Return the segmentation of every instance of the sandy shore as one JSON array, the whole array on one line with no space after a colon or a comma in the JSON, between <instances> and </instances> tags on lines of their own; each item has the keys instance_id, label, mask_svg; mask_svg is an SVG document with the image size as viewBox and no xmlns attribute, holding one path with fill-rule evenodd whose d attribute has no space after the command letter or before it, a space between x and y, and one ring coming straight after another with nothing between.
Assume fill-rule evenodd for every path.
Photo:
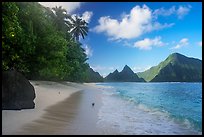
<instances>
[{"instance_id":1,"label":"sandy shore","mask_svg":"<svg viewBox=\"0 0 204 137\"><path fill-rule=\"evenodd\" d=\"M192 131L173 121L163 114L157 111L151 111L141 106L133 106L131 102L122 100L112 97L111 101L106 99L110 97L106 95L112 89L92 83L88 83L80 84L68 82L63 82L31 81L31 82L35 89L36 97L34 101L36 106L35 109L30 109L18 111L14 110L2 110L2 134L5 135L106 135L129 134L178 134L203 134ZM93 101L95 103L94 108L92 105ZM131 110L129 114L127 110ZM123 108L130 107L127 109Z\"/></svg>"},{"instance_id":2,"label":"sandy shore","mask_svg":"<svg viewBox=\"0 0 204 137\"><path fill-rule=\"evenodd\" d=\"M54 82L40 81L30 81L33 86L35 87L36 97L34 101L36 106L35 109L30 109L18 111L8 110L2 110L2 135L15 134L103 134L103 131L97 127L97 114L99 109L101 105L101 94L100 89L96 88L93 84L79 84L68 82L58 83ZM90 104L95 101L95 105L93 108Z\"/></svg>"}]
</instances>

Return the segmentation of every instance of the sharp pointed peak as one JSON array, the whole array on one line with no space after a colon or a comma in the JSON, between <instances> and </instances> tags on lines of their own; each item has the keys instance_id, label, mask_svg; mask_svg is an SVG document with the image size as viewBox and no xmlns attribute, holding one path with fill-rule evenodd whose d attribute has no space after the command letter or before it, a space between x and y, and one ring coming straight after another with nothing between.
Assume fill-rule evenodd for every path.
<instances>
[{"instance_id":1,"label":"sharp pointed peak","mask_svg":"<svg viewBox=\"0 0 204 137\"><path fill-rule=\"evenodd\" d=\"M131 68L127 65L125 65L123 69L124 70L128 70L126 69L131 70Z\"/></svg>"},{"instance_id":2,"label":"sharp pointed peak","mask_svg":"<svg viewBox=\"0 0 204 137\"><path fill-rule=\"evenodd\" d=\"M121 72L128 72L126 71L130 72L133 72L134 73L131 68L127 65L126 64Z\"/></svg>"},{"instance_id":3,"label":"sharp pointed peak","mask_svg":"<svg viewBox=\"0 0 204 137\"><path fill-rule=\"evenodd\" d=\"M117 72L118 74L119 71L117 69L112 73Z\"/></svg>"},{"instance_id":4,"label":"sharp pointed peak","mask_svg":"<svg viewBox=\"0 0 204 137\"><path fill-rule=\"evenodd\" d=\"M127 65L125 65L124 68L129 68L129 69L131 68Z\"/></svg>"}]
</instances>

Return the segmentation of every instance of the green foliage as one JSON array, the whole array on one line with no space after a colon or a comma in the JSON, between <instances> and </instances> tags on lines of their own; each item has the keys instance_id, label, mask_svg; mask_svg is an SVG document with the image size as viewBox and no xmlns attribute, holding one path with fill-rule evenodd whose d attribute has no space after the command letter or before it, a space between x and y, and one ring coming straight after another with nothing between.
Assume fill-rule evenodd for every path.
<instances>
[{"instance_id":1,"label":"green foliage","mask_svg":"<svg viewBox=\"0 0 204 137\"><path fill-rule=\"evenodd\" d=\"M3 2L2 5L2 69L5 70L11 69L13 67L24 74L27 78L31 79L52 80L61 80L80 81L78 82L84 81L87 75L88 64L86 63L87 57L83 49L79 43L71 40L71 34L67 32L70 30L69 22L67 22L63 19L70 17L71 16L63 12L66 11L60 7L52 8L57 12L53 13L51 9L43 7L39 3L35 2Z\"/></svg>"},{"instance_id":2,"label":"green foliage","mask_svg":"<svg viewBox=\"0 0 204 137\"><path fill-rule=\"evenodd\" d=\"M2 45L2 68L3 70L7 70L10 68L15 67L18 63L22 62L21 53L23 48L22 47L18 42L21 38L22 36L22 29L19 23L17 16L19 9L16 5L15 3L11 2L12 3L7 2L3 2L2 5Z\"/></svg>"},{"instance_id":3,"label":"green foliage","mask_svg":"<svg viewBox=\"0 0 204 137\"><path fill-rule=\"evenodd\" d=\"M146 71L137 73L139 77L143 78L147 81L149 82L150 81L160 72L160 70L167 66L168 64L172 62L172 63L175 62L175 57L173 56L177 54L172 54L163 61L156 66L154 66L147 70Z\"/></svg>"},{"instance_id":4,"label":"green foliage","mask_svg":"<svg viewBox=\"0 0 204 137\"><path fill-rule=\"evenodd\" d=\"M71 32L70 32L72 36L72 38L78 42L79 40L79 36L81 35L84 40L85 35L86 36L88 32L88 23L83 20L80 18L76 16L75 15L75 19L74 19L71 17L69 18L71 23L70 22L71 28Z\"/></svg>"},{"instance_id":5,"label":"green foliage","mask_svg":"<svg viewBox=\"0 0 204 137\"><path fill-rule=\"evenodd\" d=\"M138 74L138 76L143 78L148 81L155 82L187 82L198 81L202 81L202 61L194 58L189 58L185 56L178 53L174 53L170 55L163 61L158 65L151 68L150 69Z\"/></svg>"},{"instance_id":6,"label":"green foliage","mask_svg":"<svg viewBox=\"0 0 204 137\"><path fill-rule=\"evenodd\" d=\"M54 14L52 11L51 15L54 21L55 26L57 27L58 31L63 31L65 33L70 30L70 27L67 23L67 22L70 23L64 19L66 19L71 16L69 15L68 15L65 9L64 10L61 6L57 7L57 6L53 8L52 8L55 12Z\"/></svg>"},{"instance_id":7,"label":"green foliage","mask_svg":"<svg viewBox=\"0 0 204 137\"><path fill-rule=\"evenodd\" d=\"M35 64L30 67L34 68L32 72L36 72L38 77L39 76L42 80L43 79L45 78L46 80L53 79L57 78L55 79L63 79L64 75L64 71L66 60L67 42L65 39L56 33L51 33L53 34L47 34L47 36L38 39L40 40L37 43L37 48L35 54L33 55L37 57L38 58L34 58L33 57L32 62L37 62L32 64Z\"/></svg>"},{"instance_id":8,"label":"green foliage","mask_svg":"<svg viewBox=\"0 0 204 137\"><path fill-rule=\"evenodd\" d=\"M81 72L85 72L88 68L88 64L85 63L86 59L87 60L85 52L84 54L84 50L80 45L80 44L73 41L71 41L68 45L67 56L66 54L67 67L66 65L67 75L65 76L65 80L74 81L78 81L80 82L84 80L85 78L85 74Z\"/></svg>"}]
</instances>

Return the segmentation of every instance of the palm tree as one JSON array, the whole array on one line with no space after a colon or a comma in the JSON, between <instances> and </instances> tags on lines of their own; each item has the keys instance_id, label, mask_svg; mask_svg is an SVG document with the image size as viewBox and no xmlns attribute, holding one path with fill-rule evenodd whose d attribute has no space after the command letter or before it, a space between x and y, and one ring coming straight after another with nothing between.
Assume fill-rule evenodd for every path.
<instances>
[{"instance_id":1,"label":"palm tree","mask_svg":"<svg viewBox=\"0 0 204 137\"><path fill-rule=\"evenodd\" d=\"M56 27L57 25L58 30L62 31L66 31L66 32L70 30L70 25L69 21L64 20L67 19L71 16L68 14L67 14L66 10L62 8L62 6L57 7L57 6L53 8L51 8L55 11L54 18Z\"/></svg>"},{"instance_id":2,"label":"palm tree","mask_svg":"<svg viewBox=\"0 0 204 137\"><path fill-rule=\"evenodd\" d=\"M87 27L88 23L84 20L83 20L77 16L75 16L75 21L71 16L67 17L70 19L71 23L68 25L71 25L71 29L70 32L72 36L72 38L78 42L79 42L79 36L81 35L84 40L85 35L86 36L87 36L88 30L88 25Z\"/></svg>"},{"instance_id":3,"label":"palm tree","mask_svg":"<svg viewBox=\"0 0 204 137\"><path fill-rule=\"evenodd\" d=\"M70 33L72 37L75 41L79 42L79 36L81 35L83 39L87 36L88 30L88 23L84 20L77 16L76 15L74 20L71 15L67 13L65 9L62 8L62 6L57 7L57 6L51 9L53 9L55 13L49 15L53 18L54 18L55 25L56 25L59 31L61 31L65 32L65 35L68 31ZM68 38L70 37L68 36L67 36Z\"/></svg>"}]
</instances>

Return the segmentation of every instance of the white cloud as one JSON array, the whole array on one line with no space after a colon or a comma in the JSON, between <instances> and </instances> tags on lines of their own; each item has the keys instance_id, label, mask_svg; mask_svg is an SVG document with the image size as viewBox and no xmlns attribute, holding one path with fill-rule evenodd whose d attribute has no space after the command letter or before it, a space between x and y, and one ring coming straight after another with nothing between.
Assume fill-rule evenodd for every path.
<instances>
[{"instance_id":1,"label":"white cloud","mask_svg":"<svg viewBox=\"0 0 204 137\"><path fill-rule=\"evenodd\" d=\"M158 22L154 22L152 19L152 12L150 8L145 5L144 5L141 7L137 5L133 8L131 10L129 14L125 14L125 13L122 14L122 18L121 20L113 19L109 16L104 16L102 17L98 20L99 24L92 30L98 33L104 32L107 35L113 40L122 39L129 39L138 37L145 33L150 32L154 30L162 29L165 28L170 27L174 24L161 24Z\"/></svg>"},{"instance_id":2,"label":"white cloud","mask_svg":"<svg viewBox=\"0 0 204 137\"><path fill-rule=\"evenodd\" d=\"M39 2L40 4L46 7L48 7L52 8L58 6L56 7L62 6L62 8L66 9L68 13L72 13L73 12L78 8L80 7L81 3L79 2Z\"/></svg>"},{"instance_id":3,"label":"white cloud","mask_svg":"<svg viewBox=\"0 0 204 137\"><path fill-rule=\"evenodd\" d=\"M93 14L93 12L87 11L83 13L81 18L87 22L88 23L89 23L91 18Z\"/></svg>"},{"instance_id":4,"label":"white cloud","mask_svg":"<svg viewBox=\"0 0 204 137\"><path fill-rule=\"evenodd\" d=\"M178 18L181 19L186 15L188 14L191 8L191 7L190 5L186 6L181 6L181 5L177 8L174 6L172 6L172 7L168 9L164 9L163 7L155 10L154 9L153 14L154 18L157 18L159 16L164 16L177 15Z\"/></svg>"},{"instance_id":5,"label":"white cloud","mask_svg":"<svg viewBox=\"0 0 204 137\"><path fill-rule=\"evenodd\" d=\"M103 78L104 78L109 74L105 73L103 73L101 74Z\"/></svg>"},{"instance_id":6,"label":"white cloud","mask_svg":"<svg viewBox=\"0 0 204 137\"><path fill-rule=\"evenodd\" d=\"M73 14L71 15L74 20L75 20L75 16L76 16L84 20L88 23L89 23L93 14L93 12L89 11L85 11L82 15L82 16L78 14ZM68 20L69 20L69 19L68 18Z\"/></svg>"},{"instance_id":7,"label":"white cloud","mask_svg":"<svg viewBox=\"0 0 204 137\"><path fill-rule=\"evenodd\" d=\"M180 40L176 46L171 48L172 49L178 49L189 44L188 39L186 38L184 38Z\"/></svg>"},{"instance_id":8,"label":"white cloud","mask_svg":"<svg viewBox=\"0 0 204 137\"><path fill-rule=\"evenodd\" d=\"M186 15L187 15L190 10L191 6L179 6L178 10L177 11L177 15L179 19L181 19Z\"/></svg>"},{"instance_id":9,"label":"white cloud","mask_svg":"<svg viewBox=\"0 0 204 137\"><path fill-rule=\"evenodd\" d=\"M90 46L86 45L84 45L85 53L88 57L91 57L93 55L93 51Z\"/></svg>"},{"instance_id":10,"label":"white cloud","mask_svg":"<svg viewBox=\"0 0 204 137\"><path fill-rule=\"evenodd\" d=\"M151 24L148 24L146 27L146 32L150 32L156 30L160 30L166 28L172 27L172 26L176 24L174 23L166 24L168 23L160 24L159 22L155 22Z\"/></svg>"},{"instance_id":11,"label":"white cloud","mask_svg":"<svg viewBox=\"0 0 204 137\"><path fill-rule=\"evenodd\" d=\"M161 37L156 37L153 39L145 38L145 39L138 41L134 43L134 47L138 48L142 50L151 50L152 48L152 46L163 46L166 44L161 41Z\"/></svg>"},{"instance_id":12,"label":"white cloud","mask_svg":"<svg viewBox=\"0 0 204 137\"><path fill-rule=\"evenodd\" d=\"M124 41L123 44L124 46L131 47L134 45L128 42L129 41Z\"/></svg>"},{"instance_id":13,"label":"white cloud","mask_svg":"<svg viewBox=\"0 0 204 137\"><path fill-rule=\"evenodd\" d=\"M102 71L106 70L111 71L115 69L114 67L107 67L98 65L96 66L89 66L95 71Z\"/></svg>"},{"instance_id":14,"label":"white cloud","mask_svg":"<svg viewBox=\"0 0 204 137\"><path fill-rule=\"evenodd\" d=\"M201 41L197 43L199 44L198 45L202 47L202 41Z\"/></svg>"},{"instance_id":15,"label":"white cloud","mask_svg":"<svg viewBox=\"0 0 204 137\"><path fill-rule=\"evenodd\" d=\"M147 70L152 67L150 66L146 66L148 67L133 67L133 69L131 69L135 72L133 73L142 72Z\"/></svg>"},{"instance_id":16,"label":"white cloud","mask_svg":"<svg viewBox=\"0 0 204 137\"><path fill-rule=\"evenodd\" d=\"M175 13L176 11L175 5L174 7L173 5L172 7L168 9L164 9L163 7L159 9L154 10L153 14L156 19L158 16L169 16Z\"/></svg>"}]
</instances>

